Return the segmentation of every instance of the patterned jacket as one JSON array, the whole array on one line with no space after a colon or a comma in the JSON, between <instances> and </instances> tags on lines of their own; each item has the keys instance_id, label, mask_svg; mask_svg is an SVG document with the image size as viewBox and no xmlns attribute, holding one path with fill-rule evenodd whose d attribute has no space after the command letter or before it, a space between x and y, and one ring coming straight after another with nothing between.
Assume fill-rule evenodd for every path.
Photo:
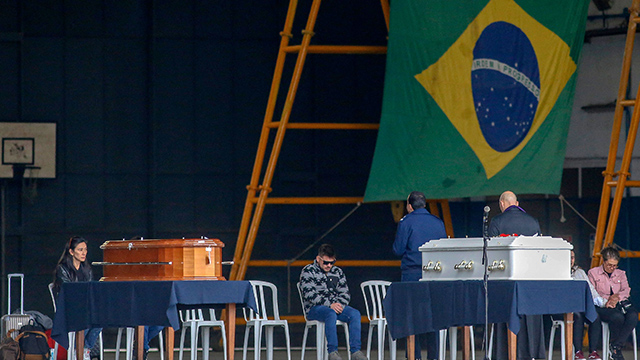
<instances>
[{"instance_id":1,"label":"patterned jacket","mask_svg":"<svg viewBox=\"0 0 640 360\"><path fill-rule=\"evenodd\" d=\"M349 304L350 298L350 294L345 275L339 267L333 266L329 272L325 273L317 263L315 259L313 264L306 265L301 272L300 277L300 283L305 313L306 315L313 306L320 305L329 306L333 303L339 303L345 306Z\"/></svg>"}]
</instances>

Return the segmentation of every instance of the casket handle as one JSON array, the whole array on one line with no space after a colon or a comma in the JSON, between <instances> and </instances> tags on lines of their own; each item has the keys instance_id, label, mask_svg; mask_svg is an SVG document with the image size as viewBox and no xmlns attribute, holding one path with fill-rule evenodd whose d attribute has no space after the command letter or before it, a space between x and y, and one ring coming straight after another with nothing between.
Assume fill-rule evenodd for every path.
<instances>
[{"instance_id":1,"label":"casket handle","mask_svg":"<svg viewBox=\"0 0 640 360\"><path fill-rule=\"evenodd\" d=\"M454 269L459 270L472 270L473 268L473 264L474 264L473 260L471 260L468 262L467 262L464 260L458 264L454 265Z\"/></svg>"},{"instance_id":2,"label":"casket handle","mask_svg":"<svg viewBox=\"0 0 640 360\"><path fill-rule=\"evenodd\" d=\"M506 267L505 262L504 260L499 260L501 261L494 260L492 264L493 265L488 266L488 270L490 271L497 270L504 271Z\"/></svg>"},{"instance_id":3,"label":"casket handle","mask_svg":"<svg viewBox=\"0 0 640 360\"><path fill-rule=\"evenodd\" d=\"M439 261L435 263L431 261L430 261L426 264L428 265L423 266L423 271L433 271L440 272L442 271L442 267L440 262Z\"/></svg>"}]
</instances>

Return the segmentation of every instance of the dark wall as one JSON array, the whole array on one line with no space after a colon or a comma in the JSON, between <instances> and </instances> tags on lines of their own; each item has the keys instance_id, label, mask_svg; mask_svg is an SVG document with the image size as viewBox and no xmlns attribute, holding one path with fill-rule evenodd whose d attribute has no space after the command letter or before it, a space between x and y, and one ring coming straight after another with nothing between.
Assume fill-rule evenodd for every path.
<instances>
[{"instance_id":1,"label":"dark wall","mask_svg":"<svg viewBox=\"0 0 640 360\"><path fill-rule=\"evenodd\" d=\"M37 181L37 198L22 198L20 181L4 180L6 199L7 272L26 273L26 308L53 314L46 288L67 237L80 234L90 241L89 260L101 260L100 244L105 240L126 238L215 237L227 244L222 257L231 261L250 178L287 8L287 0L219 1L172 1L64 0L12 1L0 3L0 122L53 122L57 124L57 178ZM313 131L288 130L274 179L272 196L363 196L376 139L376 131ZM379 122L385 62L383 55L309 55L290 119L300 122L353 122L374 123ZM253 254L253 259L289 259L299 254L353 209L354 205L289 206L267 206ZM385 45L387 33L378 1L356 1L324 1L312 41L316 44ZM336 244L341 259L397 259L390 251L396 227L388 204L364 204L322 240ZM556 197L523 197L522 206L539 219L546 234L571 237L584 267L588 265L590 227L566 208L567 223L560 223L560 205ZM488 202L497 215L497 197L486 202L463 198L450 203L456 236L480 236L482 209ZM575 190L576 175L568 170L563 180L563 194L595 224L602 178L594 171L595 190L580 198ZM346 270L354 295L353 305L363 310L358 283L371 279L399 280L399 268L352 268ZM286 287L287 270L249 268L247 277L268 280ZM292 44L299 44L310 1L301 1L292 33ZM638 226L629 218L619 226L626 239L634 237ZM275 116L278 120L290 77L285 75ZM291 314L301 314L294 287ZM284 72L290 75L296 55L289 55ZM281 304L287 304L287 291L281 291ZM297 279L300 269L292 268L291 277ZM315 248L301 258L312 259ZM624 206L638 207L634 200Z\"/></svg>"},{"instance_id":2,"label":"dark wall","mask_svg":"<svg viewBox=\"0 0 640 360\"><path fill-rule=\"evenodd\" d=\"M105 240L141 236L148 238L209 236L219 238L227 245L222 256L231 261L256 151L287 8L288 0L238 2L210 1L7 1L0 5L0 122L53 122L57 124L57 178L38 180L36 199L21 198L21 182L4 179L6 203L7 272L25 272L27 290L26 307L52 313L45 289L67 237L80 234L90 241L90 260L101 259L100 244ZM362 196L377 134L373 131L297 131L288 132L273 184L273 196ZM317 122L377 122L379 118L385 60L383 56L309 56L293 112L292 121ZM345 215L352 207L306 206L299 207L273 206L266 211L253 258L291 258ZM379 3L371 0L371 6L326 2L321 9L314 42L331 44L386 44L386 29ZM349 229L331 241L349 240L341 250L346 256L363 241L393 223L387 207L372 205L344 225ZM303 1L294 24L292 44L299 43L310 5ZM279 118L295 55L289 55L275 119ZM385 251L372 251L361 258L384 256ZM369 219L387 216L386 221L370 223Z\"/></svg>"}]
</instances>

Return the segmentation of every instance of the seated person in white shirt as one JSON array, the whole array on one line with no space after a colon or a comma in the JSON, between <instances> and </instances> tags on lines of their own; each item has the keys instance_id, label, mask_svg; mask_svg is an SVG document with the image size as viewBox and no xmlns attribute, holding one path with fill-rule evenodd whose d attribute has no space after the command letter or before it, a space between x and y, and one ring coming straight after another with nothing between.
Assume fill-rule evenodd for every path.
<instances>
[{"instance_id":1,"label":"seated person in white shirt","mask_svg":"<svg viewBox=\"0 0 640 360\"><path fill-rule=\"evenodd\" d=\"M577 360L583 360L585 357L582 351L584 325L585 321L589 322L588 334L589 344L589 351L588 360L601 360L601 356L598 354L597 349L601 336L602 328L601 322L599 317L592 323L585 319L585 313L581 312L582 313L574 313L573 338L573 343L575 352L574 359ZM602 307L606 302L598 293L593 285L589 282L588 277L584 270L575 264L575 254L573 250L571 252L571 275L573 279L588 281L592 297L595 305Z\"/></svg>"}]
</instances>

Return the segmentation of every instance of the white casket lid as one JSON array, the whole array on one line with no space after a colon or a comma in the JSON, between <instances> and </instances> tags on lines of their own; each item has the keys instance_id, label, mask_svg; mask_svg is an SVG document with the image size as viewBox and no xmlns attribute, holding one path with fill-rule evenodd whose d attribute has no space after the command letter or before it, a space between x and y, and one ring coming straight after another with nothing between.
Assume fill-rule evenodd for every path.
<instances>
[{"instance_id":1,"label":"white casket lid","mask_svg":"<svg viewBox=\"0 0 640 360\"><path fill-rule=\"evenodd\" d=\"M573 245L561 238L555 238L548 236L509 236L505 237L491 237L487 244L488 250L509 249L525 249L529 250L540 249L565 249L569 250L573 249ZM432 240L422 245L418 250L427 252L436 251L476 250L483 247L483 238L443 238L436 240Z\"/></svg>"}]
</instances>

